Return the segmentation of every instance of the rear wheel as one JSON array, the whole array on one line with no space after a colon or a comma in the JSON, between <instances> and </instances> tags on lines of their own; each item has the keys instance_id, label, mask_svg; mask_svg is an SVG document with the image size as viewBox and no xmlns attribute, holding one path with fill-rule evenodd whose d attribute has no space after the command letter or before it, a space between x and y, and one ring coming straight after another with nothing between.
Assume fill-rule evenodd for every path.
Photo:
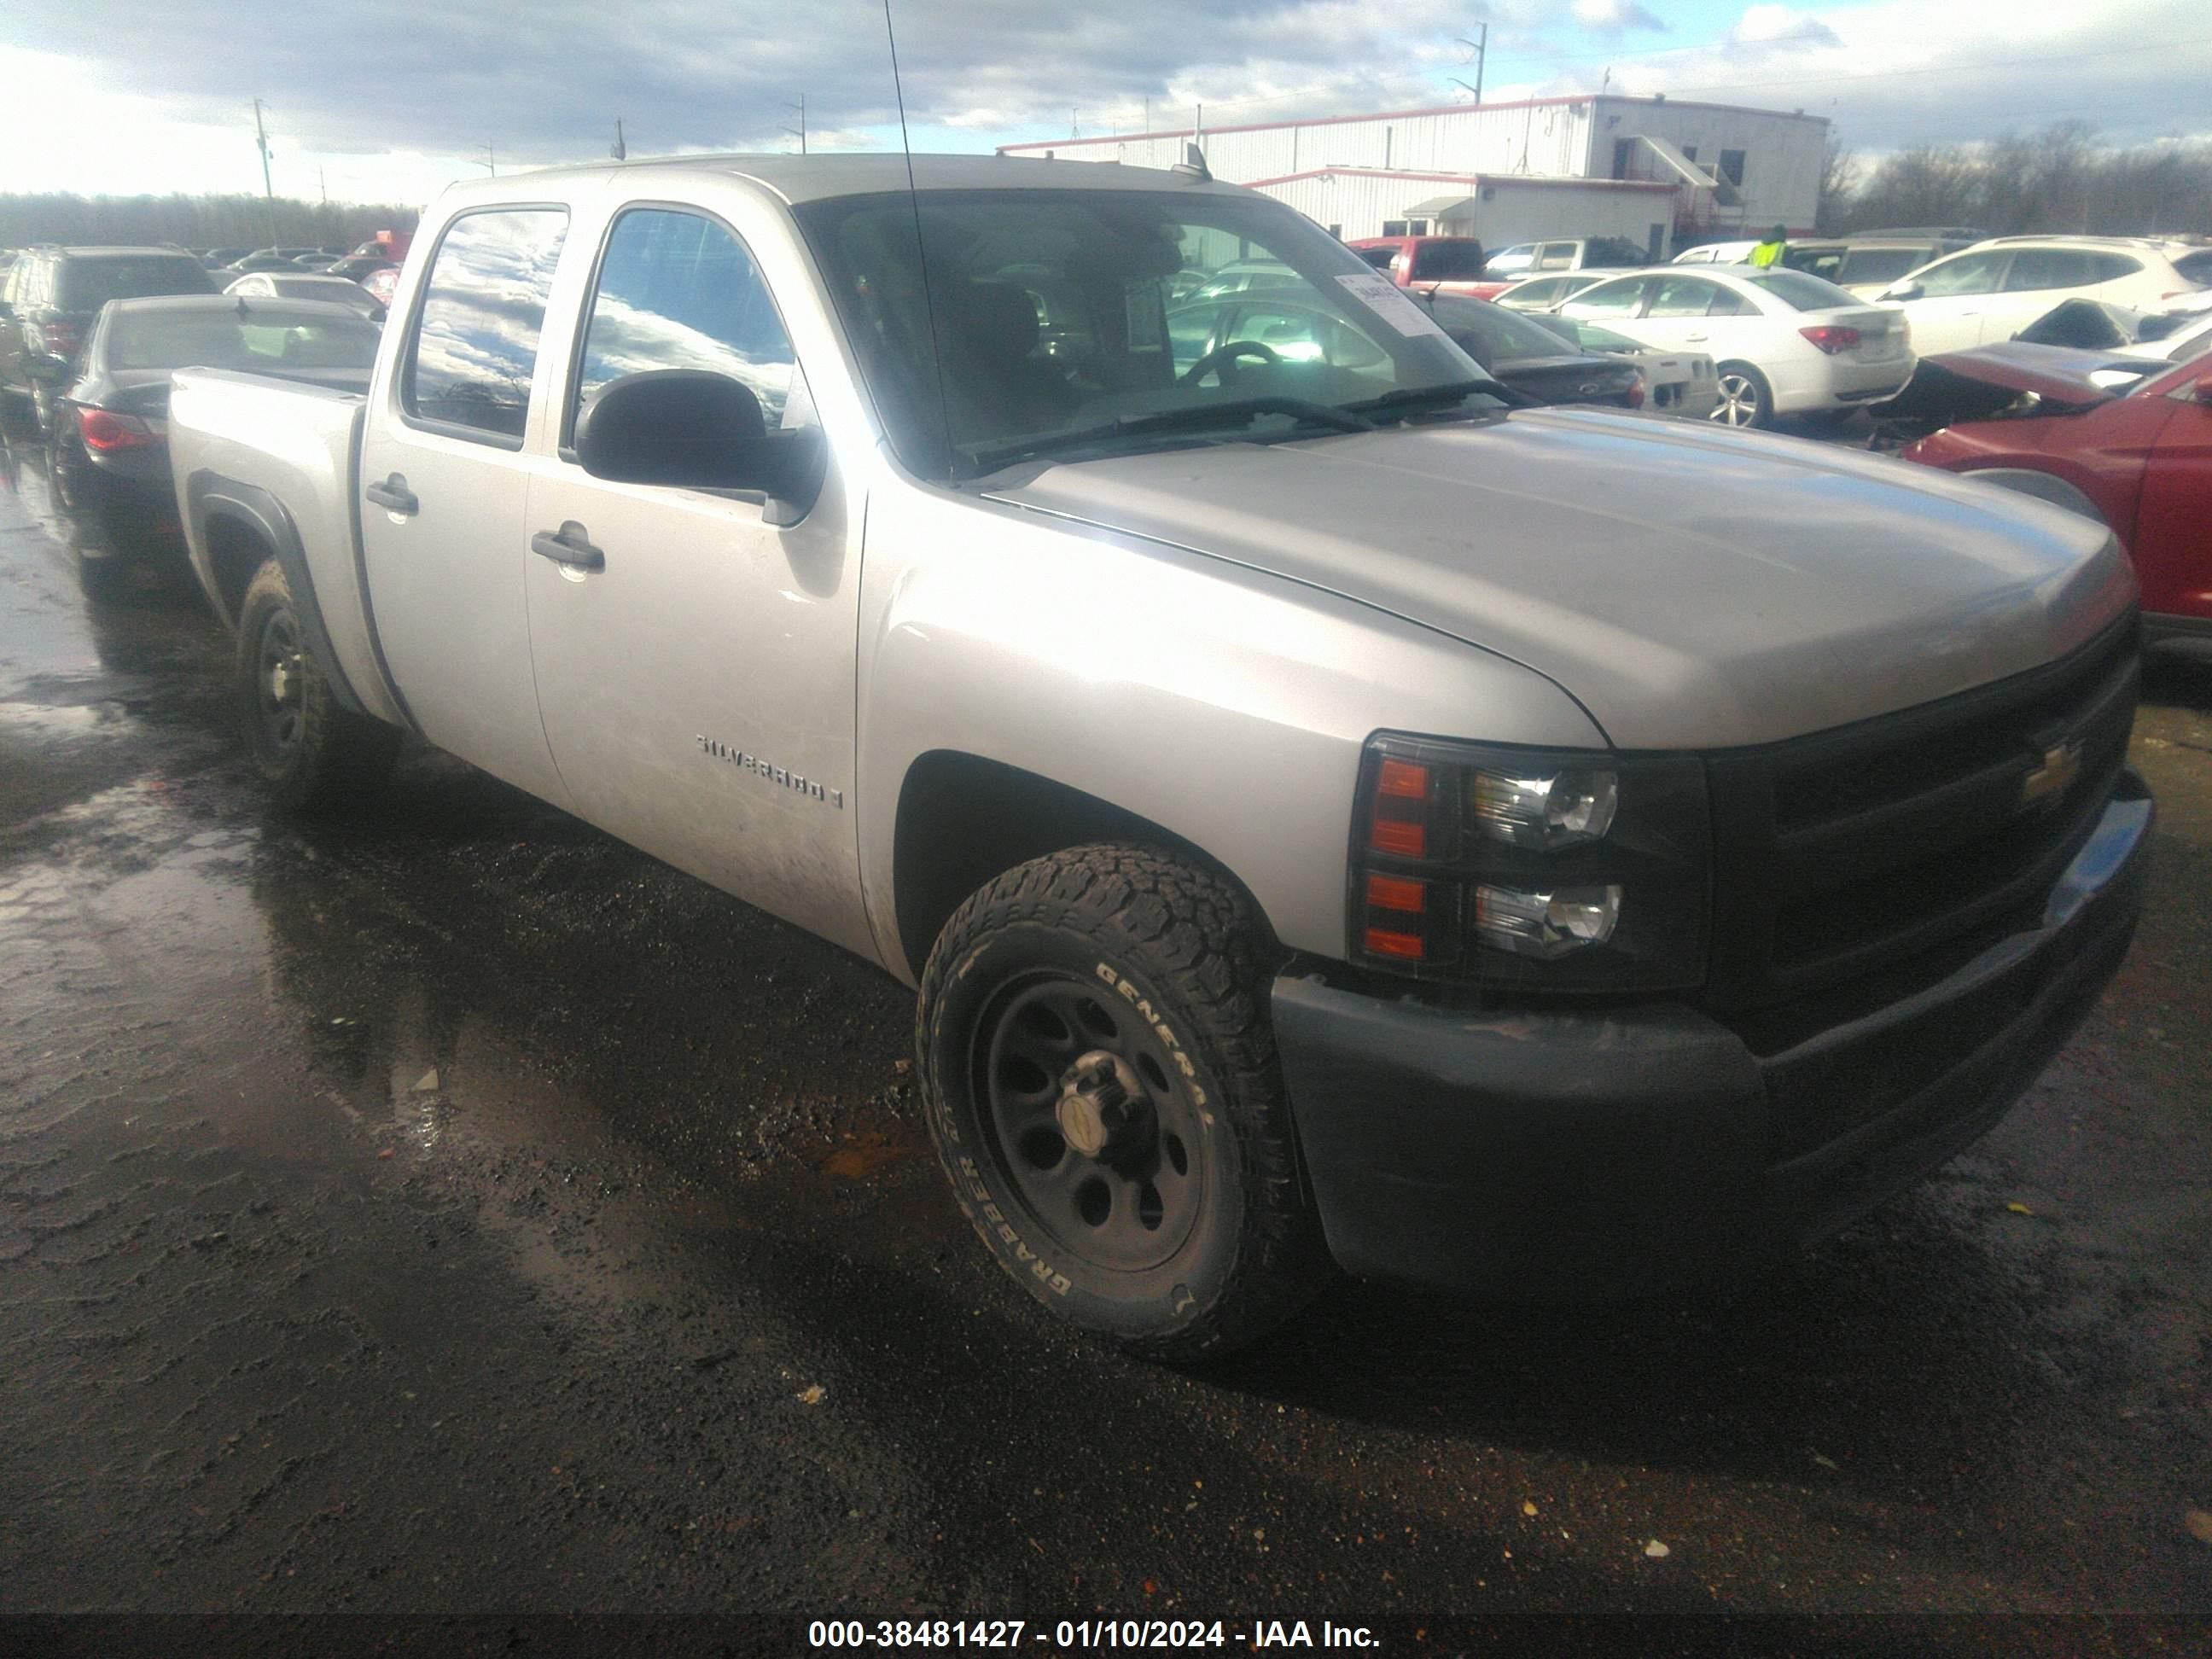
<instances>
[{"instance_id":1,"label":"rear wheel","mask_svg":"<svg viewBox=\"0 0 2212 1659\"><path fill-rule=\"evenodd\" d=\"M1765 379L1756 368L1746 362L1729 362L1717 365L1717 374L1721 400L1709 416L1715 422L1743 428L1765 428L1772 422L1773 412L1771 391Z\"/></svg>"},{"instance_id":2,"label":"rear wheel","mask_svg":"<svg viewBox=\"0 0 2212 1659\"><path fill-rule=\"evenodd\" d=\"M1148 1358L1187 1364L1250 1343L1295 1314L1331 1273L1297 1156L1267 1010L1267 966L1250 901L1220 877L1152 849L1107 844L1073 849L1017 867L973 896L945 927L923 975L916 1032L932 1134L961 1206L1001 1267L1055 1313Z\"/></svg>"},{"instance_id":3,"label":"rear wheel","mask_svg":"<svg viewBox=\"0 0 2212 1659\"><path fill-rule=\"evenodd\" d=\"M282 566L273 558L264 562L247 588L241 604L235 685L248 750L280 809L304 813L356 805L381 784L396 758L400 734L396 727L340 708L310 649Z\"/></svg>"}]
</instances>

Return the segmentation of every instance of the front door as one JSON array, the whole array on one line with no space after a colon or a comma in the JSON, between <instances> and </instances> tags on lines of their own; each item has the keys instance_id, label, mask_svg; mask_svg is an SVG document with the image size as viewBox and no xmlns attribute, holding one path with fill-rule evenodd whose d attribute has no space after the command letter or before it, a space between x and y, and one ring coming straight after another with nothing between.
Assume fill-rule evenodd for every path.
<instances>
[{"instance_id":1,"label":"front door","mask_svg":"<svg viewBox=\"0 0 2212 1659\"><path fill-rule=\"evenodd\" d=\"M1913 279L1920 289L1919 296L1908 302L1911 348L1920 356L1970 349L1983 340L1986 313L1996 301L2011 254L2005 249L1964 253L1929 266Z\"/></svg>"},{"instance_id":2,"label":"front door","mask_svg":"<svg viewBox=\"0 0 2212 1659\"><path fill-rule=\"evenodd\" d=\"M860 520L833 461L819 500L797 525L769 523L762 501L690 489L611 483L588 476L574 459L574 426L598 392L623 375L673 368L727 374L754 393L769 430L810 424L812 406L775 304L744 244L726 224L696 210L637 204L615 214L604 243L583 337L561 403L558 453L542 458L528 493L528 529L595 550L585 564L526 555L529 617L543 724L580 815L636 846L823 936L872 956L874 945L860 900L853 775Z\"/></svg>"},{"instance_id":3,"label":"front door","mask_svg":"<svg viewBox=\"0 0 2212 1659\"><path fill-rule=\"evenodd\" d=\"M2132 550L2146 611L2180 616L2212 625L2212 359L2194 377L2185 375L2160 398L2172 409L2148 459Z\"/></svg>"},{"instance_id":4,"label":"front door","mask_svg":"<svg viewBox=\"0 0 2212 1659\"><path fill-rule=\"evenodd\" d=\"M567 227L567 213L555 207L470 212L454 219L441 238L397 372L367 423L360 479L362 540L379 637L398 689L423 732L438 745L543 799L568 805L538 717L524 590L529 468L522 452L548 293Z\"/></svg>"}]
</instances>

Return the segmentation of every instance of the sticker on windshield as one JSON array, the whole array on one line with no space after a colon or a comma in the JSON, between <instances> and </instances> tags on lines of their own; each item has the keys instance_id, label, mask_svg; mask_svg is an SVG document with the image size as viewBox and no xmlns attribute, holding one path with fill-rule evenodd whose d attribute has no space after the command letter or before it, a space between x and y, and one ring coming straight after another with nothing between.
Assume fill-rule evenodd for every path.
<instances>
[{"instance_id":1,"label":"sticker on windshield","mask_svg":"<svg viewBox=\"0 0 2212 1659\"><path fill-rule=\"evenodd\" d=\"M1428 313L1407 296L1405 292L1384 276L1371 272L1340 275L1337 279L1356 300L1362 301L1400 333L1411 337L1426 334L1441 335L1444 332Z\"/></svg>"}]
</instances>

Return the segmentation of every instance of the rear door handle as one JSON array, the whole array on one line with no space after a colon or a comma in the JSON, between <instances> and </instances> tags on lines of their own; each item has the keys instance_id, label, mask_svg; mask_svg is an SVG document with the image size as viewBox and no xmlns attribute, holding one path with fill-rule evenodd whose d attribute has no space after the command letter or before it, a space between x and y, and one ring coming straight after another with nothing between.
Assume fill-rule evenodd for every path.
<instances>
[{"instance_id":1,"label":"rear door handle","mask_svg":"<svg viewBox=\"0 0 2212 1659\"><path fill-rule=\"evenodd\" d=\"M1702 331L1687 333L1684 337L1687 340L1692 342L1703 342L1708 338L1707 333Z\"/></svg>"},{"instance_id":2,"label":"rear door handle","mask_svg":"<svg viewBox=\"0 0 2212 1659\"><path fill-rule=\"evenodd\" d=\"M408 487L404 475L395 472L381 482L374 482L366 486L365 495L369 501L394 513L411 515L420 511L419 500Z\"/></svg>"},{"instance_id":3,"label":"rear door handle","mask_svg":"<svg viewBox=\"0 0 2212 1659\"><path fill-rule=\"evenodd\" d=\"M580 522L565 520L557 532L543 531L534 533L530 544L533 553L569 568L583 571L602 570L605 563L604 551L588 540L586 530Z\"/></svg>"}]
</instances>

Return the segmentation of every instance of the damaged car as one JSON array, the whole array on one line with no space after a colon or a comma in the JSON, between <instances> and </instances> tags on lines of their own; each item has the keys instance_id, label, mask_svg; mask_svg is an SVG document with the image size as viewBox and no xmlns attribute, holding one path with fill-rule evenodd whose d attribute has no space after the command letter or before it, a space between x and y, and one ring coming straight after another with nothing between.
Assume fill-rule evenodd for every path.
<instances>
[{"instance_id":1,"label":"damaged car","mask_svg":"<svg viewBox=\"0 0 2212 1659\"><path fill-rule=\"evenodd\" d=\"M1924 360L1911 386L1881 411L1885 430L1918 429L1899 453L1907 460L1979 478L2066 507L2108 526L2131 556L2142 589L2145 643L2212 651L2212 313L2182 314L2163 343L2181 359L2170 362L2139 349L2055 346L2018 341Z\"/></svg>"}]
</instances>

